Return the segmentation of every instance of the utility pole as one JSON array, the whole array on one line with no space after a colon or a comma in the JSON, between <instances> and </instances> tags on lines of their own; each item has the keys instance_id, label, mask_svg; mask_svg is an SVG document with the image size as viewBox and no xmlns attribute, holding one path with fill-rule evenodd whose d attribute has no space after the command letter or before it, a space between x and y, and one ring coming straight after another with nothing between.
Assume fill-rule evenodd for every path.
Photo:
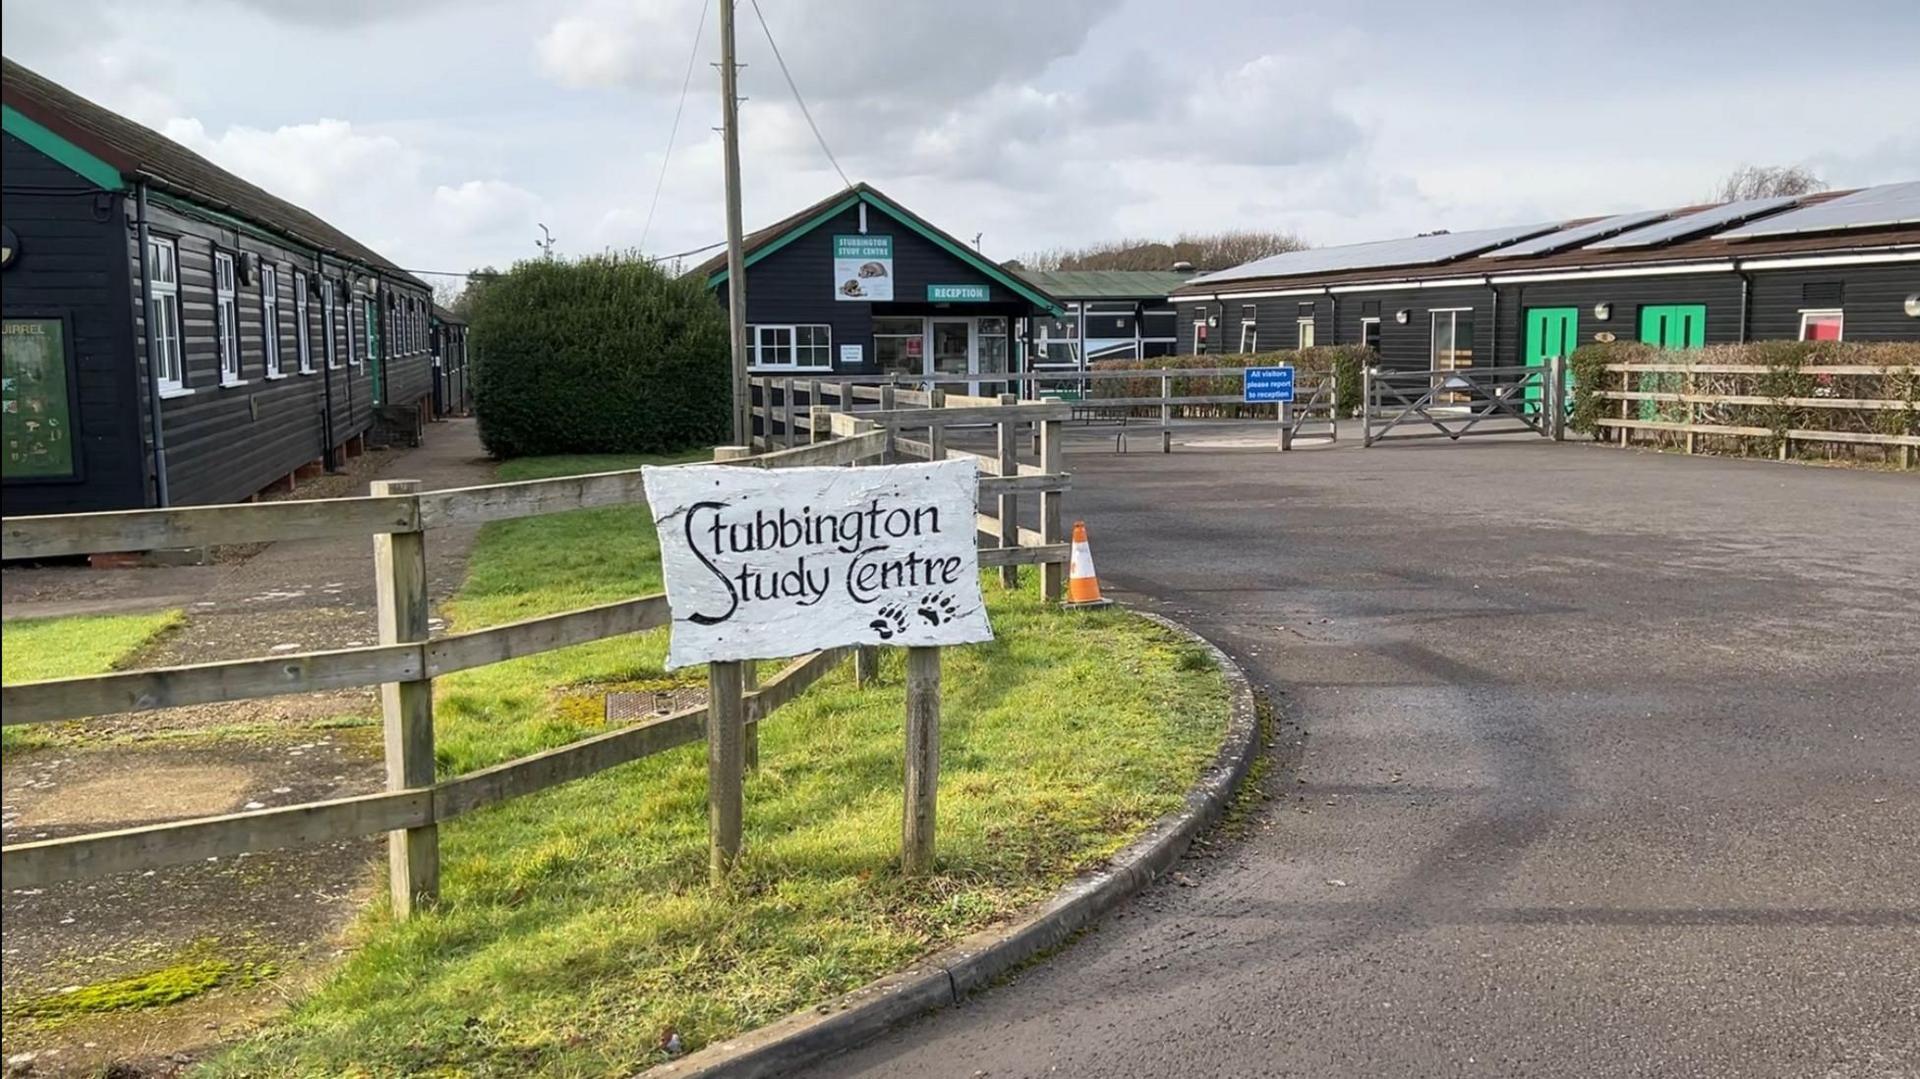
<instances>
[{"instance_id":1,"label":"utility pole","mask_svg":"<svg viewBox=\"0 0 1920 1079\"><path fill-rule=\"evenodd\" d=\"M720 0L721 83L727 230L728 308L731 340L733 444L750 447L752 440L746 325L746 293L741 196L741 173L738 132L738 95L734 24L735 0Z\"/></svg>"}]
</instances>

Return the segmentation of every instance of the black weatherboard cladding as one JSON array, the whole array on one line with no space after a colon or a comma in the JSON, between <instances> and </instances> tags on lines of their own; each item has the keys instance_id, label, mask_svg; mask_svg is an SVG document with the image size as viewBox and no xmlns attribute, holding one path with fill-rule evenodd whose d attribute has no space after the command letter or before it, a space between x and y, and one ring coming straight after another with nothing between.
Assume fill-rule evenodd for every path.
<instances>
[{"instance_id":1,"label":"black weatherboard cladding","mask_svg":"<svg viewBox=\"0 0 1920 1079\"><path fill-rule=\"evenodd\" d=\"M1904 305L1906 298L1920 293L1920 263L1764 271L1753 273L1751 329L1755 338L1790 338L1798 336L1801 309L1839 307L1844 311L1844 339L1852 341L1920 340L1920 320L1905 314ZM1831 293L1840 292L1840 302L1831 302Z\"/></svg>"},{"instance_id":2,"label":"black weatherboard cladding","mask_svg":"<svg viewBox=\"0 0 1920 1079\"><path fill-rule=\"evenodd\" d=\"M352 357L365 357L366 339L365 304L345 291L343 267L329 263L324 273L335 281L338 369L325 373L324 310L319 297L308 297L312 374L299 374L294 272L314 276L313 254L208 219L190 210L155 204L148 209L151 234L175 241L178 253L186 394L163 400L170 498L178 505L242 500L325 454L325 388L332 383L334 444L368 431L373 421L371 366L347 363L348 302L352 302ZM236 281L241 385L222 386L216 330L212 259L216 249L275 267L281 378L267 378L261 294L265 276L257 268L251 278ZM401 351L382 293L380 304L387 405L407 406L430 394L430 357L424 346ZM144 333L144 309L138 303L131 306L137 333ZM137 235L128 216L126 244L137 255ZM129 269L134 288L138 290L140 269L136 258ZM144 354L136 351L134 359L144 379ZM404 294L425 300L425 293L407 289Z\"/></svg>"},{"instance_id":3,"label":"black weatherboard cladding","mask_svg":"<svg viewBox=\"0 0 1920 1079\"><path fill-rule=\"evenodd\" d=\"M131 302L124 266L126 255L119 236L119 196L102 192L9 134L2 134L6 223L22 244L17 262L0 277L6 315L67 315L77 379L78 453L82 480L7 484L3 493L6 515L117 509L144 505L146 482L140 435L140 396L133 371L123 360L133 350L131 327L124 313Z\"/></svg>"},{"instance_id":4,"label":"black weatherboard cladding","mask_svg":"<svg viewBox=\"0 0 1920 1079\"><path fill-rule=\"evenodd\" d=\"M895 301L891 304L842 301L834 297L833 236L859 233L859 207L851 206L747 268L747 323L752 324L830 324L837 371L848 372L875 371L872 340L872 318L892 313L966 316L1027 314L1031 307L1026 300L875 206L867 206L868 234L893 237ZM933 312L926 305L926 286L930 284L988 284L989 303L953 303ZM838 365L838 352L842 344L861 344L863 363L860 367ZM728 299L725 283L717 291L722 303Z\"/></svg>"}]
</instances>

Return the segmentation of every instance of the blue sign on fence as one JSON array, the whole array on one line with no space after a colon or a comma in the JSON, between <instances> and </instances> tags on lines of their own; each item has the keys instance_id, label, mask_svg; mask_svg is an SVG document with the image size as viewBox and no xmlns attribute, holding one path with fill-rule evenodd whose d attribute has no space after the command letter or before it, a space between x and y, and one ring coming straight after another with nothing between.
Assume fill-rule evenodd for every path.
<instances>
[{"instance_id":1,"label":"blue sign on fence","mask_svg":"<svg viewBox=\"0 0 1920 1079\"><path fill-rule=\"evenodd\" d=\"M1294 368L1287 366L1274 367L1250 367L1245 369L1243 388L1243 400L1248 403L1290 403L1294 401Z\"/></svg>"}]
</instances>

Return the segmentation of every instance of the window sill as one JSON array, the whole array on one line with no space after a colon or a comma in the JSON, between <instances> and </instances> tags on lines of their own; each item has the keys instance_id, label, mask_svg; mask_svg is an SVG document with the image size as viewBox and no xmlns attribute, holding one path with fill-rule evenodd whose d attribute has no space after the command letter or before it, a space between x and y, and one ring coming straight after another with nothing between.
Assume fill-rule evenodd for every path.
<instances>
[{"instance_id":1,"label":"window sill","mask_svg":"<svg viewBox=\"0 0 1920 1079\"><path fill-rule=\"evenodd\" d=\"M180 387L164 388L159 392L160 399L165 400L184 397L193 395L196 391L192 388Z\"/></svg>"},{"instance_id":2,"label":"window sill","mask_svg":"<svg viewBox=\"0 0 1920 1079\"><path fill-rule=\"evenodd\" d=\"M315 368L302 368L297 373L302 376L309 376L319 373Z\"/></svg>"},{"instance_id":3,"label":"window sill","mask_svg":"<svg viewBox=\"0 0 1920 1079\"><path fill-rule=\"evenodd\" d=\"M231 380L223 379L220 383L220 388L231 388L249 385L252 380L244 379L235 379Z\"/></svg>"},{"instance_id":4,"label":"window sill","mask_svg":"<svg viewBox=\"0 0 1920 1079\"><path fill-rule=\"evenodd\" d=\"M266 381L275 381L284 379L290 377L288 373L281 372L279 373L268 373L263 376Z\"/></svg>"}]
</instances>

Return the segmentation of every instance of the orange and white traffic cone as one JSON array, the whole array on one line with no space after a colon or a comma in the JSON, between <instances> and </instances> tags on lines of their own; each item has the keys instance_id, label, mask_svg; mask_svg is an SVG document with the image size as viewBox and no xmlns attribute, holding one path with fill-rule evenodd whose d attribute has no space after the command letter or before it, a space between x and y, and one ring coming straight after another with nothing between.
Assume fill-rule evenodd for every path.
<instances>
[{"instance_id":1,"label":"orange and white traffic cone","mask_svg":"<svg viewBox=\"0 0 1920 1079\"><path fill-rule=\"evenodd\" d=\"M1108 605L1112 601L1102 598L1091 554L1084 522L1076 520L1073 531L1069 569L1068 596L1065 605L1070 608L1084 608Z\"/></svg>"}]
</instances>

